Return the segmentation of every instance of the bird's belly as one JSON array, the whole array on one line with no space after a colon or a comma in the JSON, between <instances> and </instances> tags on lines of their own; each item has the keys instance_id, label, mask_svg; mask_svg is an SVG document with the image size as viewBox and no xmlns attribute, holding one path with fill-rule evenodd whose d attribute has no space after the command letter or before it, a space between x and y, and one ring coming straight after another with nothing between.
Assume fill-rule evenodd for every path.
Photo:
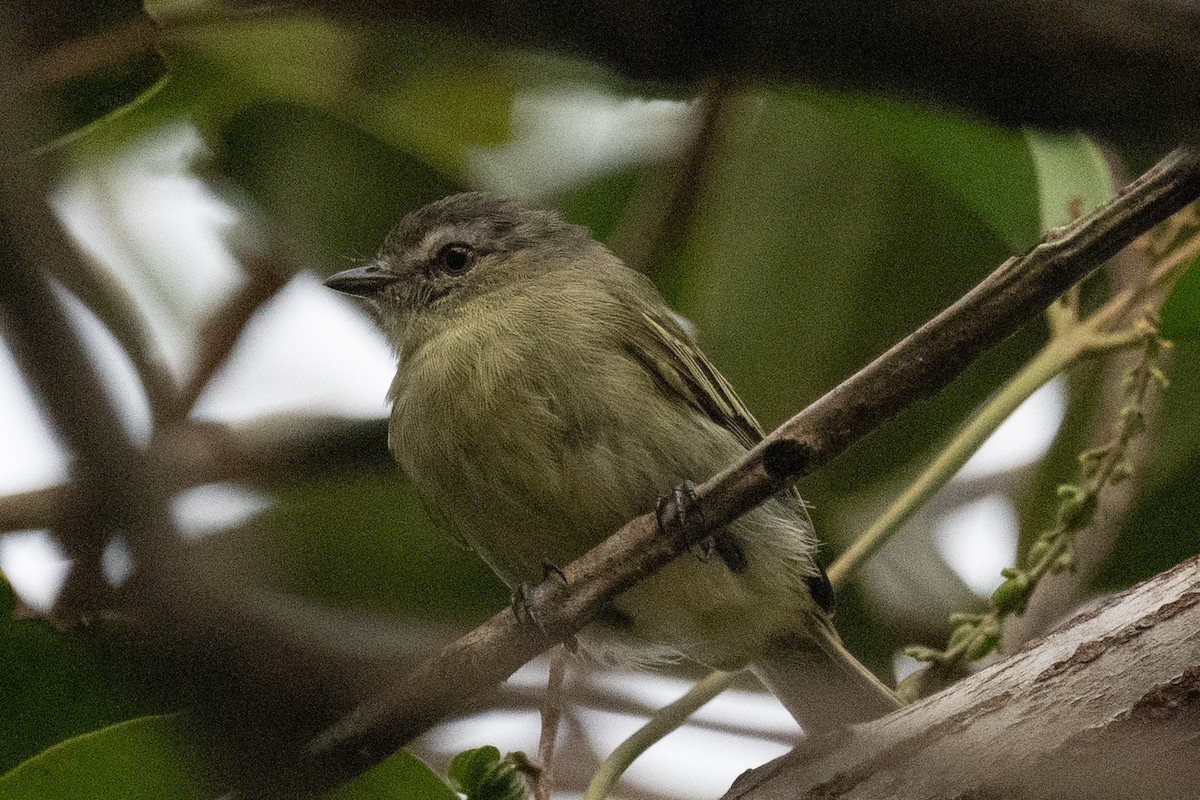
<instances>
[{"instance_id":1,"label":"bird's belly","mask_svg":"<svg viewBox=\"0 0 1200 800\"><path fill-rule=\"evenodd\" d=\"M652 482L629 475L604 448L585 452L574 446L573 432L555 415L524 398L480 404L463 393L456 397L448 394L429 402L397 395L391 425L391 447L402 466L435 512L495 570L510 587L541 581L548 566L561 567L583 554L632 516L651 507L656 496Z\"/></svg>"},{"instance_id":2,"label":"bird's belly","mask_svg":"<svg viewBox=\"0 0 1200 800\"><path fill-rule=\"evenodd\" d=\"M466 394L416 398L395 394L390 446L429 504L512 588L542 580L549 568L566 566L635 516L653 509L657 498L685 480L703 481L737 455L738 446L688 447L704 430L681 430L680 425L701 425L699 418L662 424L631 425L598 411L583 431L566 423L553 405L533 401L527 396L466 401ZM729 528L744 548L750 568L736 574L717 556L704 560L687 553L616 600L614 605L628 624L624 631L595 625L580 638L585 647L608 661L652 661L680 653L713 666L733 668L753 659L769 636L792 622L812 605L803 579L815 571L811 557L812 541L803 523L775 500L752 513Z\"/></svg>"}]
</instances>

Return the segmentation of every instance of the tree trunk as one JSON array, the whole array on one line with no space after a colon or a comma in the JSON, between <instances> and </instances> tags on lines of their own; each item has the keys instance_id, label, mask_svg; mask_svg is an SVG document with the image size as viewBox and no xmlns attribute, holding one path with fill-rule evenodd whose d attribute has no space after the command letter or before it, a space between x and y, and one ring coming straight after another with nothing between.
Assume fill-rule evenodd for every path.
<instances>
[{"instance_id":1,"label":"tree trunk","mask_svg":"<svg viewBox=\"0 0 1200 800\"><path fill-rule=\"evenodd\" d=\"M1192 559L1086 612L1017 653L935 695L881 719L840 733L804 741L788 755L741 775L724 800L765 800L777 798L952 798L976 800L998 798L1200 798L1200 590L1200 559Z\"/></svg>"}]
</instances>

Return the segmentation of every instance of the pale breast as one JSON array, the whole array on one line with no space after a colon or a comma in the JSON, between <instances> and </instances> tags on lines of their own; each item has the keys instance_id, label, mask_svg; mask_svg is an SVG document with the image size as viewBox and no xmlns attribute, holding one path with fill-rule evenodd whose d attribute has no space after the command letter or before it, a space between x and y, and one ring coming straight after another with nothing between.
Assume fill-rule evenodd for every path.
<instances>
[{"instance_id":1,"label":"pale breast","mask_svg":"<svg viewBox=\"0 0 1200 800\"><path fill-rule=\"evenodd\" d=\"M653 434L635 425L636 435L628 432L628 398L653 390L644 374L619 351L581 345L564 352L545 340L536 347L516 347L494 321L490 327L476 326L433 338L403 361L393 386L389 444L397 459L433 509L509 583L541 580L544 564L565 565L601 540L629 517L652 506L663 482L645 473L659 470L647 445ZM565 332L552 341L578 341L577 334Z\"/></svg>"}]
</instances>

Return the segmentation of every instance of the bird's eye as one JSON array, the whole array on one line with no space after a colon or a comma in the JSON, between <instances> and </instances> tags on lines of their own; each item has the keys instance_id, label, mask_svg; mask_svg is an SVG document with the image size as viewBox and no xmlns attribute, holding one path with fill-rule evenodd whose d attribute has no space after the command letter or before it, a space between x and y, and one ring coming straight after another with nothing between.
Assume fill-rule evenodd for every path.
<instances>
[{"instance_id":1,"label":"bird's eye","mask_svg":"<svg viewBox=\"0 0 1200 800\"><path fill-rule=\"evenodd\" d=\"M437 265L443 272L453 275L463 274L473 266L476 260L475 250L467 244L459 243L451 243L443 246L437 253Z\"/></svg>"}]
</instances>

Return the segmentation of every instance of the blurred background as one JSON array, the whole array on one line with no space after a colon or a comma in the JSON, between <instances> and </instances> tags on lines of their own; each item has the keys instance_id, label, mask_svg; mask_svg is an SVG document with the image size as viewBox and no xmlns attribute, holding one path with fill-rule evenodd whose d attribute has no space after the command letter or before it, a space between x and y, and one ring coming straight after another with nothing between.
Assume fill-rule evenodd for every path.
<instances>
[{"instance_id":1,"label":"blurred background","mask_svg":"<svg viewBox=\"0 0 1200 800\"><path fill-rule=\"evenodd\" d=\"M56 292L131 436L163 466L173 520L191 555L246 588L261 614L279 613L344 666L328 704L338 708L507 605L507 592L482 563L437 530L383 447L393 353L356 304L320 286L324 276L365 261L402 214L456 190L489 189L558 210L650 275L768 430L785 421L1039 238L1049 184L1094 206L1149 161L1154 146L1135 138L1102 151L1078 134L1033 134L918 104L782 81L637 82L584 57L502 45L433 25L252 12L205 15L187 3L153 2L162 49L97 67L49 48L21 74L50 125L37 156L54 174L49 202L84 258L80 267L50 272ZM903 645L944 642L949 612L979 609L1025 542L1053 520L1055 485L1073 478L1075 453L1108 435L1121 362L1094 361L1037 392L873 561L838 593L837 624L851 650L889 683L913 669ZM0 341L0 567L12 596L0 619L0 774L58 742L142 715L178 709L180 698L128 677L123 646L92 626L66 626L52 613L70 562L51 532L72 461L6 346ZM1194 422L1199 351L1185 336L1174 350L1170 390L1155 413L1145 457L1094 533L1081 571L1054 580L1009 645L1042 631L1095 596L1145 578L1200 550L1195 529L1200 429ZM936 398L918 405L801 484L829 562L871 522L974 410L1046 340L1039 321L997 347ZM785 711L748 676L637 762L621 785L622 798L717 798L740 772L785 752L799 732ZM570 660L556 774L561 797L579 796L601 757L705 671L687 664L641 673ZM535 753L545 662L536 660L473 712L441 724L409 748L440 774L456 752L487 744ZM142 8L115 4L54 34L61 42L139 22ZM104 575L117 587L137 569L120 535L104 548ZM1084 296L1098 299L1118 277L1100 277Z\"/></svg>"}]
</instances>

